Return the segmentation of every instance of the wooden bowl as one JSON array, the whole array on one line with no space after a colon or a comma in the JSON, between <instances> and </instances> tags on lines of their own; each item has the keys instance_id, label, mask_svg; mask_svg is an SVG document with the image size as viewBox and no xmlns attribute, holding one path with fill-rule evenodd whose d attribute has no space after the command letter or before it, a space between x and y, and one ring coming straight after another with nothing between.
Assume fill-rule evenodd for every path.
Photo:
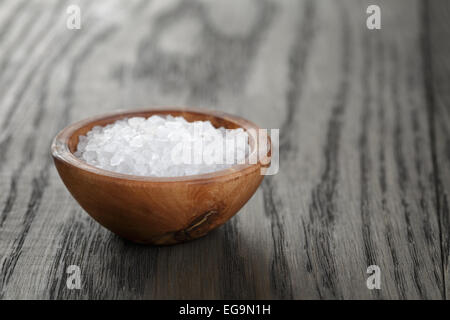
<instances>
[{"instance_id":1,"label":"wooden bowl","mask_svg":"<svg viewBox=\"0 0 450 320\"><path fill-rule=\"evenodd\" d=\"M146 110L122 111L80 121L67 127L57 134L51 146L52 154L56 168L65 185L84 210L88 212L97 222L122 237L138 243L151 244L172 244L186 241L200 237L224 223L240 210L243 205L250 199L260 184L264 176L260 172L262 167L270 158L270 151L267 155L268 159L251 164L236 165L228 169L211 173L179 177L146 177L122 174L101 169L90 165L74 156L78 143L78 137L85 134L95 126L104 126L119 119L136 116L149 117L156 114L163 115L183 116L187 121L208 120L216 127L252 129L259 129L256 125L244 119L218 112L195 109L150 109ZM249 137L250 153L257 152L254 139Z\"/></svg>"}]
</instances>

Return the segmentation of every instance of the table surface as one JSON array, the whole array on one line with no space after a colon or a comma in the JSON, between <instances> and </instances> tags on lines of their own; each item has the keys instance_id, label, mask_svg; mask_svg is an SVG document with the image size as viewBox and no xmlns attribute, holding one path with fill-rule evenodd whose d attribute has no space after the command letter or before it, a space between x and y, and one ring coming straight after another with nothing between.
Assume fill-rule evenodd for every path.
<instances>
[{"instance_id":1,"label":"table surface","mask_svg":"<svg viewBox=\"0 0 450 320\"><path fill-rule=\"evenodd\" d=\"M449 296L450 140L450 10L444 1L283 0L195 1L75 1L81 7L81 30L66 29L66 1L0 1L0 297L5 299L22 298L137 298L152 298L395 299L444 299ZM100 226L82 210L63 185L52 163L48 148L56 133L71 122L108 111L151 106L200 106L243 116L265 128L280 128L280 173L266 177L258 191L232 220L200 240L169 247L140 246L123 240ZM382 12L382 30L366 29L367 5L379 4ZM68 265L80 266L82 287L79 291L66 288ZM381 290L369 290L366 285L368 265L380 266Z\"/></svg>"}]
</instances>

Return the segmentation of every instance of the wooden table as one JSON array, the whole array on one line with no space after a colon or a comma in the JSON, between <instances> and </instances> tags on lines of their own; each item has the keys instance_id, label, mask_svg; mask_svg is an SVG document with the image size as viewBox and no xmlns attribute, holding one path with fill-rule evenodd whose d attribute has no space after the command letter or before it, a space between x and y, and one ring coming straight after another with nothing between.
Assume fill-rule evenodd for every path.
<instances>
[{"instance_id":1,"label":"wooden table","mask_svg":"<svg viewBox=\"0 0 450 320\"><path fill-rule=\"evenodd\" d=\"M413 298L444 299L449 296L450 140L450 10L446 1L269 0L227 1L75 1L81 9L81 30L69 30L66 26L68 4L64 1L12 0L0 2L0 298L151 298L398 299ZM265 128L280 128L280 173L267 178L252 199L230 222L200 240L176 246L150 247L128 243L98 225L77 204L58 177L49 153L50 142L56 133L70 122L112 110L161 105L196 106L220 110L248 118ZM381 8L381 30L366 29L367 5L378 4ZM82 289L73 291L66 287L68 265L80 266ZM366 285L368 265L378 265L381 272L381 290L369 290Z\"/></svg>"}]
</instances>

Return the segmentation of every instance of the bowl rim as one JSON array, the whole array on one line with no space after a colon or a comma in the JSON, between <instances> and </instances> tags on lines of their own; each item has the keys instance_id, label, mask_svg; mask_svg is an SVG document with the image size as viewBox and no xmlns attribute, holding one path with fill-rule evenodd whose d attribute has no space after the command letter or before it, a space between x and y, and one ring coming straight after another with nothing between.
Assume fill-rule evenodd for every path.
<instances>
[{"instance_id":1,"label":"bowl rim","mask_svg":"<svg viewBox=\"0 0 450 320\"><path fill-rule=\"evenodd\" d=\"M172 112L182 112L202 114L219 118L235 123L245 130L250 129L260 130L259 126L244 118L219 111L195 107L179 107L161 106L159 107L153 107L134 109L121 109L86 118L73 123L67 126L57 133L52 142L51 147L51 154L55 161L59 160L70 166L72 166L87 172L109 178L132 181L151 182L196 182L200 182L204 183L212 181L233 179L238 176L246 175L267 166L262 164L261 159L257 156L257 162L253 164L248 163L242 164L236 164L229 168L208 173L174 177L161 177L132 175L115 172L93 166L75 156L69 149L69 140L77 130L94 122L110 118L114 121L132 116L136 114L151 112L155 115L160 113L163 114L169 114ZM271 141L269 136L267 136L268 146L268 153L265 157L264 163L270 163L271 145ZM246 161L252 155L257 152L257 148L253 148L252 152L246 157Z\"/></svg>"}]
</instances>

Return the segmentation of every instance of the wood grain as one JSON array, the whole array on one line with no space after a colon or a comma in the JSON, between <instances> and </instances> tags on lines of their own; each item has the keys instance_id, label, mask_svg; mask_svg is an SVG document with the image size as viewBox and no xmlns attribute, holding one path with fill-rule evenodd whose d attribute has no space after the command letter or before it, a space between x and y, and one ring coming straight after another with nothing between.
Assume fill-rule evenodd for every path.
<instances>
[{"instance_id":1,"label":"wood grain","mask_svg":"<svg viewBox=\"0 0 450 320\"><path fill-rule=\"evenodd\" d=\"M0 2L0 296L5 299L23 298L80 299L210 298L339 299L440 299L448 297L449 219L448 201L449 185L448 45L443 45L449 32L448 7L442 2L401 0L389 1L326 0L166 1L78 1L82 11L82 30L68 30L65 25L67 3L63 1L6 1ZM178 246L166 247L137 246L121 239L95 223L70 196L55 171L49 153L50 142L58 131L74 121L117 109L129 109L154 105L172 105L205 107L239 115L265 128L280 128L280 173L266 178L262 186L236 217L204 238ZM367 5L378 3L382 11L382 30L370 31L365 27ZM73 264L81 266L82 290L67 290L65 268ZM367 268L372 263L381 267L381 290L366 289Z\"/></svg>"},{"instance_id":2,"label":"wood grain","mask_svg":"<svg viewBox=\"0 0 450 320\"><path fill-rule=\"evenodd\" d=\"M433 159L436 170L435 174L437 201L437 209L439 214L441 230L441 244L443 269L446 292L446 297L450 296L449 286L450 272L449 262L450 252L450 238L449 236L450 220L450 128L449 124L450 118L450 93L448 89L450 82L450 60L449 62L450 47L448 43L441 40L447 38L450 34L450 26L449 22L450 14L450 6L445 1L438 1L429 4L425 7L423 18L425 22L429 26L425 29L424 40L424 56L427 58L424 72L426 76L426 81L425 86L427 90L427 97L430 117L429 117L432 127L430 133L433 144Z\"/></svg>"}]
</instances>

